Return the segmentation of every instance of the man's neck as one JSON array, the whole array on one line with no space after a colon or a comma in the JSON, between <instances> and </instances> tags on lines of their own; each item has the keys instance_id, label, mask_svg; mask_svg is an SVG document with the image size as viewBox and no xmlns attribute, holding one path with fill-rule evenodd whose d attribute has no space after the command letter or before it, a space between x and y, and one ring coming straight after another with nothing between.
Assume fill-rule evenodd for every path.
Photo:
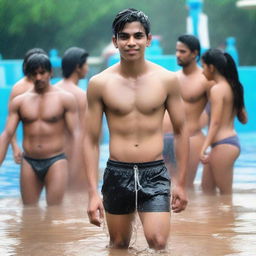
<instances>
[{"instance_id":1,"label":"man's neck","mask_svg":"<svg viewBox=\"0 0 256 256\"><path fill-rule=\"evenodd\" d=\"M140 76L146 72L147 68L147 61L144 59L140 59L142 60L131 61L121 60L120 63L120 70L121 74L125 76L126 77L131 77L136 78Z\"/></svg>"},{"instance_id":2,"label":"man's neck","mask_svg":"<svg viewBox=\"0 0 256 256\"><path fill-rule=\"evenodd\" d=\"M189 64L189 65L182 68L182 72L186 75L188 75L195 72L199 68L196 62L193 62Z\"/></svg>"},{"instance_id":3,"label":"man's neck","mask_svg":"<svg viewBox=\"0 0 256 256\"><path fill-rule=\"evenodd\" d=\"M37 93L42 95L46 93L51 90L51 86L49 83L49 85L42 89L33 88L35 89L33 90Z\"/></svg>"},{"instance_id":4,"label":"man's neck","mask_svg":"<svg viewBox=\"0 0 256 256\"><path fill-rule=\"evenodd\" d=\"M67 83L74 84L72 85L78 86L79 79L77 75L75 73L73 76L73 73L70 77L66 78L64 78L64 81Z\"/></svg>"}]
</instances>

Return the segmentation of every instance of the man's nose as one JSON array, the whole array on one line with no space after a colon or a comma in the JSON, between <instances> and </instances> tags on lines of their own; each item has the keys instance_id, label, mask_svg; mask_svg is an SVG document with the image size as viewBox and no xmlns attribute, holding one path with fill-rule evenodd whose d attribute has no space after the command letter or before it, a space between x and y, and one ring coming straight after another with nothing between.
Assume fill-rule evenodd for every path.
<instances>
[{"instance_id":1,"label":"man's nose","mask_svg":"<svg viewBox=\"0 0 256 256\"><path fill-rule=\"evenodd\" d=\"M133 36L131 36L128 41L128 45L134 45L135 44L135 40Z\"/></svg>"},{"instance_id":2,"label":"man's nose","mask_svg":"<svg viewBox=\"0 0 256 256\"><path fill-rule=\"evenodd\" d=\"M40 74L36 74L35 78L37 81L42 79L42 75Z\"/></svg>"}]
</instances>

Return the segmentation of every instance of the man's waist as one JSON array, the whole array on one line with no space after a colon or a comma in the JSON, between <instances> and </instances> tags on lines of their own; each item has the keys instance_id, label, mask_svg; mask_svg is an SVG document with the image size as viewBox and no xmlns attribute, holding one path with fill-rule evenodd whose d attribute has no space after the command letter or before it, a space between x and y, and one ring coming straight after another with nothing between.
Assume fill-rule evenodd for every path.
<instances>
[{"instance_id":1,"label":"man's waist","mask_svg":"<svg viewBox=\"0 0 256 256\"><path fill-rule=\"evenodd\" d=\"M164 160L162 159L153 161L141 162L128 162L118 161L110 159L108 159L107 164L109 166L119 167L128 168L134 168L134 166L138 166L136 167L141 168L154 167L157 166L164 165Z\"/></svg>"}]
</instances>

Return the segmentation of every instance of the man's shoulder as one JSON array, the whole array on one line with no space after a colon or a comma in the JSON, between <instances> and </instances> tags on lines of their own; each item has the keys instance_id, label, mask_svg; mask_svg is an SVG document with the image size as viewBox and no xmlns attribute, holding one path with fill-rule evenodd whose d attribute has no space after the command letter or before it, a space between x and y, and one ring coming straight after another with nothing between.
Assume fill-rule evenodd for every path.
<instances>
[{"instance_id":1,"label":"man's shoulder","mask_svg":"<svg viewBox=\"0 0 256 256\"><path fill-rule=\"evenodd\" d=\"M164 79L176 79L177 77L175 73L175 72L169 70L163 67L158 64L148 61L148 65L149 65L151 71L152 71L158 76L159 76L160 80L161 78Z\"/></svg>"},{"instance_id":2,"label":"man's shoulder","mask_svg":"<svg viewBox=\"0 0 256 256\"><path fill-rule=\"evenodd\" d=\"M78 97L81 96L81 97L85 95L87 93L84 90L79 87L74 83L68 82L63 79L63 80L60 81L54 85L54 87L59 88L63 90L71 93Z\"/></svg>"},{"instance_id":3,"label":"man's shoulder","mask_svg":"<svg viewBox=\"0 0 256 256\"><path fill-rule=\"evenodd\" d=\"M175 73L160 65L151 61L147 61L148 65L150 69L155 71L158 72L162 73L162 74L167 76L171 76L175 75Z\"/></svg>"},{"instance_id":4,"label":"man's shoulder","mask_svg":"<svg viewBox=\"0 0 256 256\"><path fill-rule=\"evenodd\" d=\"M26 101L30 98L31 98L33 94L31 93L31 89L24 91L21 93L19 93L16 95L15 96L11 95L10 100L10 105L18 107L21 106L22 103Z\"/></svg>"},{"instance_id":5,"label":"man's shoulder","mask_svg":"<svg viewBox=\"0 0 256 256\"><path fill-rule=\"evenodd\" d=\"M10 99L12 99L24 93L33 87L33 83L30 81L25 77L24 77L18 81L14 84L11 92Z\"/></svg>"},{"instance_id":6,"label":"man's shoulder","mask_svg":"<svg viewBox=\"0 0 256 256\"><path fill-rule=\"evenodd\" d=\"M116 73L117 73L117 64L112 66L111 66L103 70L97 74L92 77L92 78L99 79L105 79L103 78L111 76Z\"/></svg>"},{"instance_id":7,"label":"man's shoulder","mask_svg":"<svg viewBox=\"0 0 256 256\"><path fill-rule=\"evenodd\" d=\"M50 89L49 93L53 93L53 95L57 95L59 97L63 97L70 98L74 97L72 93L55 85L53 87L51 84L51 91Z\"/></svg>"},{"instance_id":8,"label":"man's shoulder","mask_svg":"<svg viewBox=\"0 0 256 256\"><path fill-rule=\"evenodd\" d=\"M91 77L89 81L89 86L92 85L97 86L103 86L108 81L111 79L113 79L117 73L116 67L115 65L110 67L109 67L97 74Z\"/></svg>"}]
</instances>

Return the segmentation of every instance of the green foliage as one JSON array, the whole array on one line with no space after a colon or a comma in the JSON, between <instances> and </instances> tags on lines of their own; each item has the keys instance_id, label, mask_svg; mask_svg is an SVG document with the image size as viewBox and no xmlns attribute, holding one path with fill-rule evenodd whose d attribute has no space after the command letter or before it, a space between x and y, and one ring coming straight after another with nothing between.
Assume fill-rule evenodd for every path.
<instances>
[{"instance_id":1,"label":"green foliage","mask_svg":"<svg viewBox=\"0 0 256 256\"><path fill-rule=\"evenodd\" d=\"M112 21L117 12L125 8L132 7L142 10L148 15L151 21L152 29L152 34L162 36L162 44L165 54L174 54L176 40L179 35L186 32L186 18L188 14L185 5L186 1L168 0L110 0L106 1L98 0L39 0L35 1L29 0L0 0L0 52L4 58L22 58L25 52L32 47L40 47L48 51L52 48L58 49L61 55L66 48L74 45L86 48L92 55L100 55L103 47L109 43L112 35L111 28ZM254 50L256 46L256 41L251 39L256 32L256 11L238 9L235 4L236 0L205 0L203 10L208 16L211 47L215 47L224 46L226 37L232 36L236 37L241 63L245 65L255 65L256 54Z\"/></svg>"}]
</instances>

